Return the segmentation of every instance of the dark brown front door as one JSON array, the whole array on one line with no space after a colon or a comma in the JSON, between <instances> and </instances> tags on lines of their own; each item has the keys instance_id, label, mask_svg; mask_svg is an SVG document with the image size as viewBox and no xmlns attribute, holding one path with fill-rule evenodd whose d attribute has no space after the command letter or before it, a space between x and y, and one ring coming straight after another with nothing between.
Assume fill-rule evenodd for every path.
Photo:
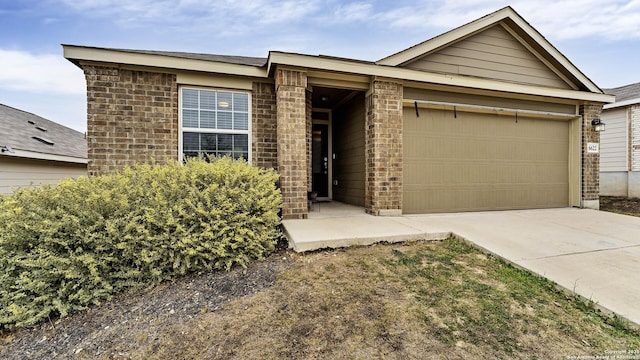
<instances>
[{"instance_id":1,"label":"dark brown front door","mask_svg":"<svg viewBox=\"0 0 640 360\"><path fill-rule=\"evenodd\" d=\"M312 190L317 193L317 197L328 197L328 175L329 171L328 134L328 125L324 124L313 124L312 129Z\"/></svg>"}]
</instances>

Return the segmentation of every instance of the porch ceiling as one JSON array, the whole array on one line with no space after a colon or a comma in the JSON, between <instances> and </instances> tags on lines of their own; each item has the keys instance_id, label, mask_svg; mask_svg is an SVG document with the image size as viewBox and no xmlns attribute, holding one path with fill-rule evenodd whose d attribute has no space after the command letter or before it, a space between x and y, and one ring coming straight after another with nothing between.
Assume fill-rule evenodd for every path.
<instances>
[{"instance_id":1,"label":"porch ceiling","mask_svg":"<svg viewBox=\"0 0 640 360\"><path fill-rule=\"evenodd\" d=\"M356 90L334 88L320 87L314 86L312 94L312 106L315 108L334 109L343 103L344 100L350 98L351 94Z\"/></svg>"}]
</instances>

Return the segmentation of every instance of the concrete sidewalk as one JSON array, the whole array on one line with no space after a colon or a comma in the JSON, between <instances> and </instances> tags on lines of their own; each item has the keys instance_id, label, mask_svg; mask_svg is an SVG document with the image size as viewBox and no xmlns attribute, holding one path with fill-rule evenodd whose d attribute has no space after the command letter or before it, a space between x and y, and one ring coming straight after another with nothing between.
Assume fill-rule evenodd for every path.
<instances>
[{"instance_id":1,"label":"concrete sidewalk","mask_svg":"<svg viewBox=\"0 0 640 360\"><path fill-rule=\"evenodd\" d=\"M341 214L326 212L326 216L315 216L306 220L287 220L283 222L287 236L296 251L306 251L329 247L341 247L353 245L364 245L382 241L392 242L422 239L430 240L445 239L451 234L457 235L506 260L552 280L564 288L592 300L601 307L640 325L640 235L640 218L591 210L567 208L557 209L416 215L393 217L375 217L356 212L355 208Z\"/></svg>"}]
</instances>

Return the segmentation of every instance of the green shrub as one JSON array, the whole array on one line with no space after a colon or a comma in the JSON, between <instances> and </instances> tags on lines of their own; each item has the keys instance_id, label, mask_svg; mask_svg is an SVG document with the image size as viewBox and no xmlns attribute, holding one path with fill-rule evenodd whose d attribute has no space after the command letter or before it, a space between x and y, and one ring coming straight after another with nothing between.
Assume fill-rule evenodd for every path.
<instances>
[{"instance_id":1,"label":"green shrub","mask_svg":"<svg viewBox=\"0 0 640 360\"><path fill-rule=\"evenodd\" d=\"M117 174L63 181L56 186L20 190L0 200L0 329L33 324L51 316L64 316L69 312L101 302L118 292L151 286L187 273L215 269L228 269L234 264L245 266L251 259L262 257L273 250L280 234L278 228L281 196L275 185L278 175L273 171L260 170L244 162L223 158L208 162L202 159L164 165L140 165Z\"/></svg>"}]
</instances>

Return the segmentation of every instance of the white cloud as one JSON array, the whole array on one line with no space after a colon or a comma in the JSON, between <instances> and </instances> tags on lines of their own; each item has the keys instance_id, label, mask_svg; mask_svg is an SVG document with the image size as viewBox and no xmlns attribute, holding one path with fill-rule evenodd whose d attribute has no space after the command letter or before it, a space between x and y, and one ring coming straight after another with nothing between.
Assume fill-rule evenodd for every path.
<instances>
[{"instance_id":1,"label":"white cloud","mask_svg":"<svg viewBox=\"0 0 640 360\"><path fill-rule=\"evenodd\" d=\"M485 1L471 0L445 0L424 3L420 3L399 7L382 15L393 27L408 28L413 30L438 29L442 31L449 30L488 14L508 5L510 5L522 16L544 35L557 40L561 40L594 37L610 40L629 39L640 39L640 0L626 1L576 0L561 0L555 1L541 0L537 1L523 0L512 1L494 0Z\"/></svg>"},{"instance_id":2,"label":"white cloud","mask_svg":"<svg viewBox=\"0 0 640 360\"><path fill-rule=\"evenodd\" d=\"M340 22L350 22L368 20L374 20L377 16L372 13L373 8L372 4L360 2L355 2L357 3L352 3L338 6L333 15L334 20Z\"/></svg>"},{"instance_id":3,"label":"white cloud","mask_svg":"<svg viewBox=\"0 0 640 360\"><path fill-rule=\"evenodd\" d=\"M206 24L210 28L225 28L231 24L237 23L264 24L300 22L303 18L317 9L320 4L319 0L290 0L274 2L269 0L183 0L179 1L167 0L58 0L63 4L87 16L104 17L112 17L114 21L120 24L133 27L143 27L151 24L174 25L182 25L186 30L193 29L193 23L202 25Z\"/></svg>"},{"instance_id":4,"label":"white cloud","mask_svg":"<svg viewBox=\"0 0 640 360\"><path fill-rule=\"evenodd\" d=\"M82 71L69 62L61 56L57 54L36 55L21 51L7 50L0 49L0 88L7 90L37 93L76 94L84 94L86 89L84 77Z\"/></svg>"},{"instance_id":5,"label":"white cloud","mask_svg":"<svg viewBox=\"0 0 640 360\"><path fill-rule=\"evenodd\" d=\"M543 6L535 6L527 2L516 3L517 8L522 8L522 15L543 33L557 39L599 38L609 40L640 39L640 3L636 1L622 1L604 2L596 0L567 0L547 3Z\"/></svg>"}]
</instances>

